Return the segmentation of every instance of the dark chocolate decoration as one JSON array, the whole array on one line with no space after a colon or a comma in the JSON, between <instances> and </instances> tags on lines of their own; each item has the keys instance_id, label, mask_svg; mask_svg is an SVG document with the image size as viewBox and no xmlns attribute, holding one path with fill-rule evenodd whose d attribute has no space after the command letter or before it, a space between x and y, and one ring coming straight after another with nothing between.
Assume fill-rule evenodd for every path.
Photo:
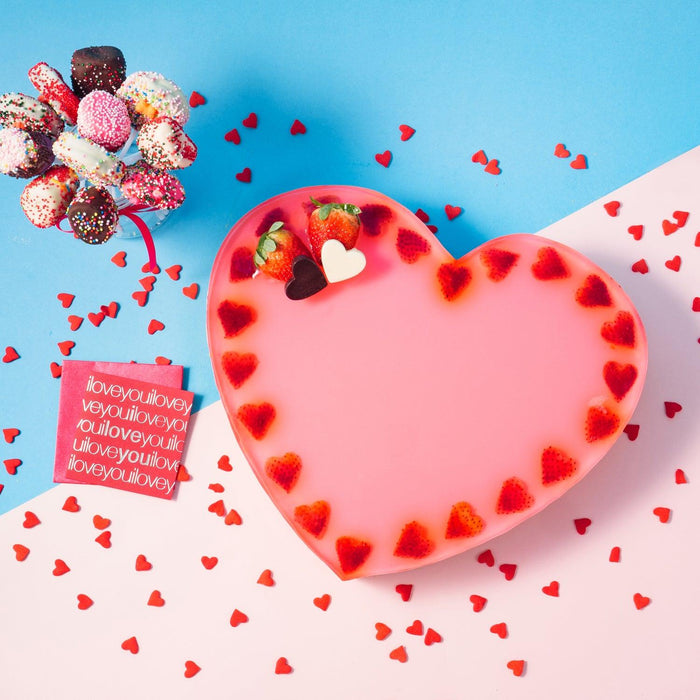
<instances>
[{"instance_id":1,"label":"dark chocolate decoration","mask_svg":"<svg viewBox=\"0 0 700 700\"><path fill-rule=\"evenodd\" d=\"M71 75L73 90L80 99L93 90L101 90L114 94L124 81L126 77L126 64L123 54L120 49L110 46L101 46L97 47L89 47L76 50L73 54L71 65Z\"/></svg>"},{"instance_id":2,"label":"dark chocolate decoration","mask_svg":"<svg viewBox=\"0 0 700 700\"><path fill-rule=\"evenodd\" d=\"M287 297L293 300L299 300L307 298L317 293L327 286L327 282L323 273L319 266L308 256L300 255L293 259L292 268L293 277L285 284L285 292Z\"/></svg>"},{"instance_id":3,"label":"dark chocolate decoration","mask_svg":"<svg viewBox=\"0 0 700 700\"><path fill-rule=\"evenodd\" d=\"M83 241L90 244L101 244L110 239L114 232L119 218L117 206L111 194L105 188L92 187L78 191L67 210L67 216L74 233Z\"/></svg>"}]
</instances>

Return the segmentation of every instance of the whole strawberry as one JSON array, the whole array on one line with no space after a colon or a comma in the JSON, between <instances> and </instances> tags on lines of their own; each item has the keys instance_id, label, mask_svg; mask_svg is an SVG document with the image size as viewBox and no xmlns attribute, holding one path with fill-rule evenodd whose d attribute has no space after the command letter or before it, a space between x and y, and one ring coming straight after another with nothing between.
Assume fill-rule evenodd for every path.
<instances>
[{"instance_id":1,"label":"whole strawberry","mask_svg":"<svg viewBox=\"0 0 700 700\"><path fill-rule=\"evenodd\" d=\"M309 251L295 234L285 229L283 222L277 221L270 226L269 230L260 237L253 259L255 265L261 272L284 282L288 281L293 277L292 264L295 258L300 255L309 256Z\"/></svg>"},{"instance_id":2,"label":"whole strawberry","mask_svg":"<svg viewBox=\"0 0 700 700\"><path fill-rule=\"evenodd\" d=\"M328 203L324 204L311 197L311 200L316 207L310 215L308 229L309 240L313 254L316 260L320 262L322 245L328 240L333 239L340 241L347 250L354 248L359 234L360 220L358 216L361 212L360 208L352 204Z\"/></svg>"}]
</instances>

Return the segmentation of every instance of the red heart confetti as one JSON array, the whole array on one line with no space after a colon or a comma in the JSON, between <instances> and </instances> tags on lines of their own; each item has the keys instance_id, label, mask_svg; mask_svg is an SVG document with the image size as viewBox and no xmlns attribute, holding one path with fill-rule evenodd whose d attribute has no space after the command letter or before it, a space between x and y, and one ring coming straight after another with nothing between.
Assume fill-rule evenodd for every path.
<instances>
[{"instance_id":1,"label":"red heart confetti","mask_svg":"<svg viewBox=\"0 0 700 700\"><path fill-rule=\"evenodd\" d=\"M696 297L693 299L692 306L692 310L695 312L700 312L700 297Z\"/></svg>"},{"instance_id":2,"label":"red heart confetti","mask_svg":"<svg viewBox=\"0 0 700 700\"><path fill-rule=\"evenodd\" d=\"M573 521L577 532L579 535L583 535L586 533L587 529L592 523L591 518L578 518Z\"/></svg>"},{"instance_id":3,"label":"red heart confetti","mask_svg":"<svg viewBox=\"0 0 700 700\"><path fill-rule=\"evenodd\" d=\"M138 306L142 307L146 305L150 294L146 291L137 291L132 293L131 297L137 302Z\"/></svg>"},{"instance_id":4,"label":"red heart confetti","mask_svg":"<svg viewBox=\"0 0 700 700\"><path fill-rule=\"evenodd\" d=\"M375 625L376 633L375 638L381 641L387 638L392 632L391 628L385 624L378 621Z\"/></svg>"},{"instance_id":5,"label":"red heart confetti","mask_svg":"<svg viewBox=\"0 0 700 700\"><path fill-rule=\"evenodd\" d=\"M256 113L251 112L247 118L243 119L242 124L247 128L253 129L257 128L258 124L258 118Z\"/></svg>"},{"instance_id":6,"label":"red heart confetti","mask_svg":"<svg viewBox=\"0 0 700 700\"><path fill-rule=\"evenodd\" d=\"M116 301L112 301L107 305L103 305L100 307L100 311L110 318L116 318L117 314L119 310L119 305Z\"/></svg>"},{"instance_id":7,"label":"red heart confetti","mask_svg":"<svg viewBox=\"0 0 700 700\"><path fill-rule=\"evenodd\" d=\"M542 592L546 595L553 597L559 597L559 582L555 580L548 585L542 587Z\"/></svg>"},{"instance_id":8,"label":"red heart confetti","mask_svg":"<svg viewBox=\"0 0 700 700\"><path fill-rule=\"evenodd\" d=\"M224 139L229 142L233 143L238 146L241 142L241 138L238 130L235 128L225 134Z\"/></svg>"},{"instance_id":9,"label":"red heart confetti","mask_svg":"<svg viewBox=\"0 0 700 700\"><path fill-rule=\"evenodd\" d=\"M671 259L665 261L665 267L673 271L679 272L681 265L681 258L678 254Z\"/></svg>"},{"instance_id":10,"label":"red heart confetti","mask_svg":"<svg viewBox=\"0 0 700 700\"><path fill-rule=\"evenodd\" d=\"M635 441L638 437L640 426L636 424L629 424L622 430L627 436L630 441Z\"/></svg>"},{"instance_id":11,"label":"red heart confetti","mask_svg":"<svg viewBox=\"0 0 700 700\"><path fill-rule=\"evenodd\" d=\"M140 279L139 282L144 290L147 292L151 292L157 279L154 275L150 275Z\"/></svg>"},{"instance_id":12,"label":"red heart confetti","mask_svg":"<svg viewBox=\"0 0 700 700\"><path fill-rule=\"evenodd\" d=\"M700 233L699 231L696 235L695 241L694 243L695 247L700 247Z\"/></svg>"},{"instance_id":13,"label":"red heart confetti","mask_svg":"<svg viewBox=\"0 0 700 700\"><path fill-rule=\"evenodd\" d=\"M634 225L627 228L628 232L633 236L634 240L638 241L642 238L644 229L644 225Z\"/></svg>"},{"instance_id":14,"label":"red heart confetti","mask_svg":"<svg viewBox=\"0 0 700 700\"><path fill-rule=\"evenodd\" d=\"M634 593L633 599L635 606L638 611L646 607L650 604L651 600L650 598L643 595L639 593Z\"/></svg>"},{"instance_id":15,"label":"red heart confetti","mask_svg":"<svg viewBox=\"0 0 700 700\"><path fill-rule=\"evenodd\" d=\"M66 563L61 559L55 559L55 566L52 572L54 576L61 576L69 572L71 570Z\"/></svg>"},{"instance_id":16,"label":"red heart confetti","mask_svg":"<svg viewBox=\"0 0 700 700\"><path fill-rule=\"evenodd\" d=\"M62 355L66 356L70 356L72 348L75 347L75 342L68 340L57 343L58 348Z\"/></svg>"},{"instance_id":17,"label":"red heart confetti","mask_svg":"<svg viewBox=\"0 0 700 700\"><path fill-rule=\"evenodd\" d=\"M265 569L260 575L258 579L257 578L257 583L264 586L271 587L275 585L275 583L271 569Z\"/></svg>"},{"instance_id":18,"label":"red heart confetti","mask_svg":"<svg viewBox=\"0 0 700 700\"><path fill-rule=\"evenodd\" d=\"M132 636L122 642L121 647L123 650L131 652L133 654L137 654L139 650L138 642L135 636Z\"/></svg>"},{"instance_id":19,"label":"red heart confetti","mask_svg":"<svg viewBox=\"0 0 700 700\"><path fill-rule=\"evenodd\" d=\"M477 559L479 563L485 564L489 567L493 567L495 563L494 555L490 549L487 549L478 554Z\"/></svg>"},{"instance_id":20,"label":"red heart confetti","mask_svg":"<svg viewBox=\"0 0 700 700\"><path fill-rule=\"evenodd\" d=\"M156 589L157 590L153 590L149 597L147 604L149 606L158 607L162 607L165 605L165 601L162 597L160 591Z\"/></svg>"},{"instance_id":21,"label":"red heart confetti","mask_svg":"<svg viewBox=\"0 0 700 700\"><path fill-rule=\"evenodd\" d=\"M400 124L399 129L401 135L400 137L401 141L406 141L410 139L415 133L415 129L410 126L405 124Z\"/></svg>"},{"instance_id":22,"label":"red heart confetti","mask_svg":"<svg viewBox=\"0 0 700 700\"><path fill-rule=\"evenodd\" d=\"M555 156L561 158L567 158L571 156L570 151L566 149L564 144L559 143L555 145L554 154Z\"/></svg>"},{"instance_id":23,"label":"red heart confetti","mask_svg":"<svg viewBox=\"0 0 700 700\"><path fill-rule=\"evenodd\" d=\"M182 270L182 265L173 265L165 269L166 274L174 281L178 281L180 278L180 274Z\"/></svg>"},{"instance_id":24,"label":"red heart confetti","mask_svg":"<svg viewBox=\"0 0 700 700\"><path fill-rule=\"evenodd\" d=\"M570 163L571 168L579 170L587 169L588 165L586 156L582 154L578 154Z\"/></svg>"},{"instance_id":25,"label":"red heart confetti","mask_svg":"<svg viewBox=\"0 0 700 700\"><path fill-rule=\"evenodd\" d=\"M105 529L111 525L111 521L109 518L105 518L99 515L95 515L93 518L93 524L96 529L101 530Z\"/></svg>"},{"instance_id":26,"label":"red heart confetti","mask_svg":"<svg viewBox=\"0 0 700 700\"><path fill-rule=\"evenodd\" d=\"M411 625L406 628L406 632L413 635L418 636L423 636L423 623L417 619Z\"/></svg>"},{"instance_id":27,"label":"red heart confetti","mask_svg":"<svg viewBox=\"0 0 700 700\"><path fill-rule=\"evenodd\" d=\"M189 103L190 107L195 108L199 106L204 105L206 102L205 98L199 93L193 90L189 98Z\"/></svg>"},{"instance_id":28,"label":"red heart confetti","mask_svg":"<svg viewBox=\"0 0 700 700\"><path fill-rule=\"evenodd\" d=\"M224 517L226 513L226 509L223 500L218 500L208 506L208 511L213 513L220 517Z\"/></svg>"},{"instance_id":29,"label":"red heart confetti","mask_svg":"<svg viewBox=\"0 0 700 700\"><path fill-rule=\"evenodd\" d=\"M16 360L20 357L17 351L12 346L6 346L5 353L2 359L3 363L8 363L12 362Z\"/></svg>"},{"instance_id":30,"label":"red heart confetti","mask_svg":"<svg viewBox=\"0 0 700 700\"><path fill-rule=\"evenodd\" d=\"M230 463L230 459L228 455L223 455L217 460L217 465L220 470L228 472L232 471L233 467Z\"/></svg>"},{"instance_id":31,"label":"red heart confetti","mask_svg":"<svg viewBox=\"0 0 700 700\"><path fill-rule=\"evenodd\" d=\"M214 557L202 556L201 561L205 569L210 570L216 566L218 562L218 558Z\"/></svg>"},{"instance_id":32,"label":"red heart confetti","mask_svg":"<svg viewBox=\"0 0 700 700\"><path fill-rule=\"evenodd\" d=\"M389 656L392 660L396 660L401 663L405 663L408 659L407 653L405 648L406 647L402 645L394 649L390 652Z\"/></svg>"},{"instance_id":33,"label":"red heart confetti","mask_svg":"<svg viewBox=\"0 0 700 700\"><path fill-rule=\"evenodd\" d=\"M471 159L473 163L477 163L482 165L486 165L488 163L488 159L483 149L476 152L472 155Z\"/></svg>"},{"instance_id":34,"label":"red heart confetti","mask_svg":"<svg viewBox=\"0 0 700 700\"><path fill-rule=\"evenodd\" d=\"M517 565L505 563L499 566L499 570L503 573L506 580L509 581L513 579L516 573L517 569Z\"/></svg>"},{"instance_id":35,"label":"red heart confetti","mask_svg":"<svg viewBox=\"0 0 700 700\"><path fill-rule=\"evenodd\" d=\"M508 636L508 632L506 623L503 622L492 625L489 631L495 634L502 639L504 639Z\"/></svg>"},{"instance_id":36,"label":"red heart confetti","mask_svg":"<svg viewBox=\"0 0 700 700\"><path fill-rule=\"evenodd\" d=\"M430 219L429 215L420 208L416 210L415 215L418 219L424 223L428 223Z\"/></svg>"},{"instance_id":37,"label":"red heart confetti","mask_svg":"<svg viewBox=\"0 0 700 700\"><path fill-rule=\"evenodd\" d=\"M179 464L176 476L176 481L181 482L186 482L191 480L192 478L184 464Z\"/></svg>"},{"instance_id":38,"label":"red heart confetti","mask_svg":"<svg viewBox=\"0 0 700 700\"><path fill-rule=\"evenodd\" d=\"M159 331L162 331L165 327L163 323L156 319L152 319L149 323L148 327L148 331L149 335L152 335Z\"/></svg>"},{"instance_id":39,"label":"red heart confetti","mask_svg":"<svg viewBox=\"0 0 700 700\"><path fill-rule=\"evenodd\" d=\"M238 609L234 609L230 619L230 625L235 628L241 624L248 623L249 619L247 615Z\"/></svg>"},{"instance_id":40,"label":"red heart confetti","mask_svg":"<svg viewBox=\"0 0 700 700\"><path fill-rule=\"evenodd\" d=\"M11 459L7 459L3 462L8 474L13 476L16 475L17 468L22 465L22 459L13 458Z\"/></svg>"},{"instance_id":41,"label":"red heart confetti","mask_svg":"<svg viewBox=\"0 0 700 700\"><path fill-rule=\"evenodd\" d=\"M653 514L658 517L659 521L664 524L669 522L671 515L671 510L666 507L657 507L653 509Z\"/></svg>"},{"instance_id":42,"label":"red heart confetti","mask_svg":"<svg viewBox=\"0 0 700 700\"><path fill-rule=\"evenodd\" d=\"M413 584L397 584L395 587L395 591L399 594L401 598L404 602L408 602L411 598L413 588Z\"/></svg>"},{"instance_id":43,"label":"red heart confetti","mask_svg":"<svg viewBox=\"0 0 700 700\"><path fill-rule=\"evenodd\" d=\"M122 268L126 266L126 251L118 251L113 257L112 255L111 261L118 267Z\"/></svg>"},{"instance_id":44,"label":"red heart confetti","mask_svg":"<svg viewBox=\"0 0 700 700\"><path fill-rule=\"evenodd\" d=\"M621 550L619 546L615 546L610 550L609 561L612 563L619 563L621 558Z\"/></svg>"},{"instance_id":45,"label":"red heart confetti","mask_svg":"<svg viewBox=\"0 0 700 700\"><path fill-rule=\"evenodd\" d=\"M290 134L294 136L295 135L301 135L305 134L307 130L305 125L299 120L295 119L290 128Z\"/></svg>"},{"instance_id":46,"label":"red heart confetti","mask_svg":"<svg viewBox=\"0 0 700 700\"><path fill-rule=\"evenodd\" d=\"M56 298L60 301L63 308L69 308L73 302L75 298L74 294L66 293L59 293Z\"/></svg>"},{"instance_id":47,"label":"red heart confetti","mask_svg":"<svg viewBox=\"0 0 700 700\"><path fill-rule=\"evenodd\" d=\"M331 601L331 597L328 593L313 599L313 603L315 606L323 611L327 611Z\"/></svg>"},{"instance_id":48,"label":"red heart confetti","mask_svg":"<svg viewBox=\"0 0 700 700\"><path fill-rule=\"evenodd\" d=\"M444 207L447 218L451 221L458 217L463 211L461 207L448 204Z\"/></svg>"},{"instance_id":49,"label":"red heart confetti","mask_svg":"<svg viewBox=\"0 0 700 700\"><path fill-rule=\"evenodd\" d=\"M71 331L77 331L80 327L83 322L84 318L76 315L69 315L67 320L68 320Z\"/></svg>"},{"instance_id":50,"label":"red heart confetti","mask_svg":"<svg viewBox=\"0 0 700 700\"><path fill-rule=\"evenodd\" d=\"M676 223L672 222L665 218L662 222L662 229L665 236L671 235L677 231L679 227Z\"/></svg>"},{"instance_id":51,"label":"red heart confetti","mask_svg":"<svg viewBox=\"0 0 700 700\"><path fill-rule=\"evenodd\" d=\"M392 160L392 153L390 150L386 150L382 153L375 154L375 160L381 165L386 168L388 168Z\"/></svg>"},{"instance_id":52,"label":"red heart confetti","mask_svg":"<svg viewBox=\"0 0 700 700\"><path fill-rule=\"evenodd\" d=\"M499 166L499 159L491 159L487 164L484 169L486 173L494 175L498 175L502 172Z\"/></svg>"},{"instance_id":53,"label":"red heart confetti","mask_svg":"<svg viewBox=\"0 0 700 700\"><path fill-rule=\"evenodd\" d=\"M6 443L11 444L13 443L15 439L20 433L19 429L13 428L3 428L3 436Z\"/></svg>"},{"instance_id":54,"label":"red heart confetti","mask_svg":"<svg viewBox=\"0 0 700 700\"><path fill-rule=\"evenodd\" d=\"M613 200L613 201L608 202L603 205L605 209L609 216L614 217L618 216L621 203L618 201Z\"/></svg>"},{"instance_id":55,"label":"red heart confetti","mask_svg":"<svg viewBox=\"0 0 700 700\"><path fill-rule=\"evenodd\" d=\"M280 657L277 661L275 667L275 674L282 675L292 673L293 669L289 664L286 657Z\"/></svg>"},{"instance_id":56,"label":"red heart confetti","mask_svg":"<svg viewBox=\"0 0 700 700\"><path fill-rule=\"evenodd\" d=\"M678 412L682 411L682 406L678 402L668 401L664 403L665 413L667 417L672 419Z\"/></svg>"},{"instance_id":57,"label":"red heart confetti","mask_svg":"<svg viewBox=\"0 0 700 700\"><path fill-rule=\"evenodd\" d=\"M525 668L525 660L511 660L506 664L507 668L511 670L516 677L522 676L524 672Z\"/></svg>"},{"instance_id":58,"label":"red heart confetti","mask_svg":"<svg viewBox=\"0 0 700 700\"><path fill-rule=\"evenodd\" d=\"M646 274L649 270L647 262L642 258L634 263L631 267L631 271L642 274Z\"/></svg>"},{"instance_id":59,"label":"red heart confetti","mask_svg":"<svg viewBox=\"0 0 700 700\"><path fill-rule=\"evenodd\" d=\"M672 216L676 221L679 228L684 227L687 221L689 216L689 212L677 210L674 211Z\"/></svg>"},{"instance_id":60,"label":"red heart confetti","mask_svg":"<svg viewBox=\"0 0 700 700\"><path fill-rule=\"evenodd\" d=\"M85 610L90 608L94 603L94 602L90 597L85 594L77 594L78 605L77 606L79 610Z\"/></svg>"},{"instance_id":61,"label":"red heart confetti","mask_svg":"<svg viewBox=\"0 0 700 700\"><path fill-rule=\"evenodd\" d=\"M201 667L192 660L186 660L185 665L184 678L191 678L201 671Z\"/></svg>"},{"instance_id":62,"label":"red heart confetti","mask_svg":"<svg viewBox=\"0 0 700 700\"><path fill-rule=\"evenodd\" d=\"M95 541L103 547L107 549L111 548L112 545L111 540L111 531L106 530L96 537Z\"/></svg>"},{"instance_id":63,"label":"red heart confetti","mask_svg":"<svg viewBox=\"0 0 700 700\"><path fill-rule=\"evenodd\" d=\"M476 594L472 594L469 599L473 607L473 611L477 613L484 609L484 608L487 603L487 598L481 596Z\"/></svg>"},{"instance_id":64,"label":"red heart confetti","mask_svg":"<svg viewBox=\"0 0 700 700\"><path fill-rule=\"evenodd\" d=\"M152 569L152 565L143 554L139 554L136 559L135 566L135 571L147 571Z\"/></svg>"},{"instance_id":65,"label":"red heart confetti","mask_svg":"<svg viewBox=\"0 0 700 700\"><path fill-rule=\"evenodd\" d=\"M249 167L245 167L241 172L235 174L235 178L240 182L246 183L250 183L252 179L252 172Z\"/></svg>"},{"instance_id":66,"label":"red heart confetti","mask_svg":"<svg viewBox=\"0 0 700 700\"><path fill-rule=\"evenodd\" d=\"M675 483L680 485L681 484L685 484L687 483L687 479L683 469L678 468L680 469L676 469L675 474Z\"/></svg>"},{"instance_id":67,"label":"red heart confetti","mask_svg":"<svg viewBox=\"0 0 700 700\"><path fill-rule=\"evenodd\" d=\"M150 260L142 265L141 270L144 273L150 273L154 275L160 274L160 268L157 264L152 268Z\"/></svg>"},{"instance_id":68,"label":"red heart confetti","mask_svg":"<svg viewBox=\"0 0 700 700\"><path fill-rule=\"evenodd\" d=\"M14 551L16 560L20 562L24 561L28 556L31 550L25 546L21 544L14 544L12 548Z\"/></svg>"},{"instance_id":69,"label":"red heart confetti","mask_svg":"<svg viewBox=\"0 0 700 700\"><path fill-rule=\"evenodd\" d=\"M89 320L95 327L99 327L106 315L102 312L93 313L95 312L91 312L87 314Z\"/></svg>"},{"instance_id":70,"label":"red heart confetti","mask_svg":"<svg viewBox=\"0 0 700 700\"><path fill-rule=\"evenodd\" d=\"M424 640L425 646L430 646L435 643L441 643L443 640L442 636L436 631L432 628L428 628Z\"/></svg>"},{"instance_id":71,"label":"red heart confetti","mask_svg":"<svg viewBox=\"0 0 700 700\"><path fill-rule=\"evenodd\" d=\"M157 356L155 359L155 364L160 365L170 365L172 362L172 360L166 357L162 356Z\"/></svg>"},{"instance_id":72,"label":"red heart confetti","mask_svg":"<svg viewBox=\"0 0 700 700\"><path fill-rule=\"evenodd\" d=\"M183 287L182 291L185 296L191 299L196 299L199 293L199 287L198 283L194 282L189 285L184 287Z\"/></svg>"},{"instance_id":73,"label":"red heart confetti","mask_svg":"<svg viewBox=\"0 0 700 700\"><path fill-rule=\"evenodd\" d=\"M50 362L50 370L52 377L56 378L60 378L62 374L62 369L61 365L55 362Z\"/></svg>"},{"instance_id":74,"label":"red heart confetti","mask_svg":"<svg viewBox=\"0 0 700 700\"><path fill-rule=\"evenodd\" d=\"M39 519L32 511L25 511L25 518L23 522L23 528L30 529L40 524L41 521Z\"/></svg>"},{"instance_id":75,"label":"red heart confetti","mask_svg":"<svg viewBox=\"0 0 700 700\"><path fill-rule=\"evenodd\" d=\"M210 483L208 487L211 490L217 493L221 493L225 490L223 485L219 483Z\"/></svg>"}]
</instances>

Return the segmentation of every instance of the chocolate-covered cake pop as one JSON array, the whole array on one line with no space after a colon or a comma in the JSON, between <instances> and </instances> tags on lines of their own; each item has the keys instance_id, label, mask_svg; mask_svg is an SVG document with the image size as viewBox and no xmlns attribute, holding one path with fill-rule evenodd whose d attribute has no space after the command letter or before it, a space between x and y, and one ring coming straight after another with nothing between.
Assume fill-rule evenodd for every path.
<instances>
[{"instance_id":1,"label":"chocolate-covered cake pop","mask_svg":"<svg viewBox=\"0 0 700 700\"><path fill-rule=\"evenodd\" d=\"M54 161L54 154L52 150L52 141L47 135L36 132L27 132L14 128L0 129L0 173L23 179L35 177L48 169Z\"/></svg>"},{"instance_id":2,"label":"chocolate-covered cake pop","mask_svg":"<svg viewBox=\"0 0 700 700\"><path fill-rule=\"evenodd\" d=\"M114 94L123 82L126 76L126 64L123 54L120 49L112 46L101 46L97 47L88 47L76 50L73 54L71 64L71 75L73 90L78 97L82 98L90 92L97 89Z\"/></svg>"},{"instance_id":3,"label":"chocolate-covered cake pop","mask_svg":"<svg viewBox=\"0 0 700 700\"><path fill-rule=\"evenodd\" d=\"M118 209L113 197L106 189L97 187L90 187L79 191L73 199L67 211L67 216L74 233L82 240L90 244L101 244L110 239L114 232L119 218Z\"/></svg>"}]
</instances>

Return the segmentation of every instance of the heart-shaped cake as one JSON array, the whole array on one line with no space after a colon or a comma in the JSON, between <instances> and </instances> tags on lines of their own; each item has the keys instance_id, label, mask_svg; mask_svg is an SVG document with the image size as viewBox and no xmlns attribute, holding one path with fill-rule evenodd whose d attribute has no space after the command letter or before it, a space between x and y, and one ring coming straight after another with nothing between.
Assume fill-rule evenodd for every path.
<instances>
[{"instance_id":1,"label":"heart-shaped cake","mask_svg":"<svg viewBox=\"0 0 700 700\"><path fill-rule=\"evenodd\" d=\"M217 384L238 442L264 489L304 542L342 578L397 572L453 556L505 532L550 504L588 473L619 437L639 400L648 364L644 328L629 298L612 278L583 255L559 243L528 234L515 234L487 242L456 261L413 213L379 193L355 187L325 186L297 190L276 197L250 211L232 228L215 261L208 296L208 340ZM366 267L351 279L328 284L308 298L290 300L281 281L256 271L254 256L261 236L278 221L305 242L312 198L318 202L348 202L360 207L362 227L355 247L366 257Z\"/></svg>"}]
</instances>

